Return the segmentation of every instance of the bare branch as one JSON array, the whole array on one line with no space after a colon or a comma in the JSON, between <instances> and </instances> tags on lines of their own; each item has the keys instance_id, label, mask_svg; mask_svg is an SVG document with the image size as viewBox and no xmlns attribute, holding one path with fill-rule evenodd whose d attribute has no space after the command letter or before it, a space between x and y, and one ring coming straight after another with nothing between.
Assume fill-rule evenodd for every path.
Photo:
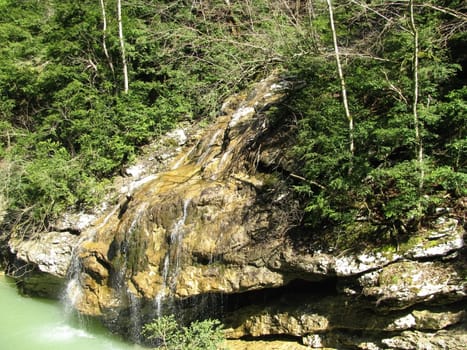
<instances>
[{"instance_id":1,"label":"bare branch","mask_svg":"<svg viewBox=\"0 0 467 350\"><path fill-rule=\"evenodd\" d=\"M420 121L418 113L419 89L419 58L418 60L419 52L419 35L418 30L416 26L414 12L414 0L409 0L410 24L411 29L413 37L413 96L412 107L414 123L416 147L417 159L420 170L420 174L419 189L421 191L423 187L424 181L424 176L423 161L424 156L422 139L420 131ZM421 205L419 202L419 208Z\"/></svg>"},{"instance_id":2,"label":"bare branch","mask_svg":"<svg viewBox=\"0 0 467 350\"><path fill-rule=\"evenodd\" d=\"M441 12L452 16L464 22L467 22L467 15L461 12L451 9L435 5L428 3L424 3L417 6L426 7L427 7Z\"/></svg>"},{"instance_id":3,"label":"bare branch","mask_svg":"<svg viewBox=\"0 0 467 350\"><path fill-rule=\"evenodd\" d=\"M340 60L338 43L337 42L337 38L336 29L335 29L333 12L331 0L327 0L330 22L333 40L335 56L339 78L341 86L342 99L344 107L346 117L348 121L349 125L349 133L350 153L353 158L355 152L354 137L354 122L348 104L346 85Z\"/></svg>"},{"instance_id":4,"label":"bare branch","mask_svg":"<svg viewBox=\"0 0 467 350\"><path fill-rule=\"evenodd\" d=\"M386 81L388 84L390 88L390 90L396 92L396 93L405 104L408 105L408 101L404 95L403 94L401 89L396 87L397 86L393 85L389 79L386 71L383 71Z\"/></svg>"},{"instance_id":5,"label":"bare branch","mask_svg":"<svg viewBox=\"0 0 467 350\"><path fill-rule=\"evenodd\" d=\"M100 0L103 24L102 35L102 40L103 50L108 62L110 68L112 72L113 74L114 72L114 67L108 52L106 43L107 25L107 21L104 0Z\"/></svg>"},{"instance_id":6,"label":"bare branch","mask_svg":"<svg viewBox=\"0 0 467 350\"><path fill-rule=\"evenodd\" d=\"M311 180L309 180L299 175L292 173L289 176L302 181L307 182L320 188L324 190L325 188L324 186L320 184L315 181Z\"/></svg>"}]
</instances>

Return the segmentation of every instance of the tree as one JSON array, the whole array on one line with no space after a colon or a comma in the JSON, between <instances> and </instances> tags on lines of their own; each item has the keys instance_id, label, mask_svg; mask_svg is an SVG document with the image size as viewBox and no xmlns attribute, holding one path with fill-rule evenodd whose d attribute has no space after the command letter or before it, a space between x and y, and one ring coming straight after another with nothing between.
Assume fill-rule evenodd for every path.
<instances>
[{"instance_id":1,"label":"tree","mask_svg":"<svg viewBox=\"0 0 467 350\"><path fill-rule=\"evenodd\" d=\"M331 0L327 0L329 15L330 24L331 28L333 41L335 57L340 84L341 88L342 100L346 117L348 121L349 125L349 146L351 157L353 158L355 152L354 137L354 123L352 115L351 115L348 103L347 92L344 76L340 59L338 42L337 41L337 36L334 21L333 8Z\"/></svg>"},{"instance_id":2,"label":"tree","mask_svg":"<svg viewBox=\"0 0 467 350\"><path fill-rule=\"evenodd\" d=\"M113 73L114 73L114 69L112 61L107 48L107 18L104 0L100 0L100 4L102 13L102 44L104 53L106 58L107 58L109 66L112 72Z\"/></svg>"},{"instance_id":3,"label":"tree","mask_svg":"<svg viewBox=\"0 0 467 350\"><path fill-rule=\"evenodd\" d=\"M120 47L121 52L122 66L124 81L124 92L128 94L129 88L128 73L128 69L126 57L125 47L125 43L123 31L122 13L121 10L121 0L117 0L117 12L118 28Z\"/></svg>"},{"instance_id":4,"label":"tree","mask_svg":"<svg viewBox=\"0 0 467 350\"><path fill-rule=\"evenodd\" d=\"M465 193L466 146L465 77L460 69L467 70L464 47L467 43L466 22L462 1L422 2L339 0L325 2L266 0L239 2L220 0L191 2L191 6L181 6L178 0L156 1L140 0L109 2L104 0L64 1L44 1L26 0L0 2L3 18L0 24L0 127L0 158L7 163L9 188L7 222L44 221L36 226L41 229L65 208L84 208L96 201L103 184L137 154L140 147L181 121L209 119L217 115L221 100L277 69L297 78L299 88L291 90L286 103L277 110L276 122L291 121L298 135L294 155L304 164L294 172L305 181L295 184L308 212L306 224L318 229L338 230L364 221L373 227L408 227L412 217L428 214L433 207Z\"/></svg>"},{"instance_id":5,"label":"tree","mask_svg":"<svg viewBox=\"0 0 467 350\"><path fill-rule=\"evenodd\" d=\"M466 91L459 89L465 81L453 56L465 66L465 56L459 52L460 42L465 43L465 35L461 32L463 17L454 3L448 9L440 5L435 8L428 3L413 2L357 1L327 1L327 8L316 6L313 26L321 48L314 57L298 56L294 67L304 86L301 91L294 91L288 102L289 108L284 115L293 115L298 119L296 155L305 165L296 171L306 179L295 187L304 198L306 214L305 223L311 232L329 230L345 246L343 231L347 237L352 237L352 232L365 232L377 242L398 237L398 233L408 234L433 213L433 207L455 205L450 200L459 196L467 183L461 169L465 169L465 142L460 139L465 133L465 105L461 100ZM353 93L346 96L354 117L360 121L354 126L355 144L351 173L344 155L349 153L343 147L348 130L338 117L341 109L336 105L334 90L337 84L330 78L332 72L326 59L346 58L344 85L340 74L341 95L343 85ZM331 57L325 49L331 42L335 49ZM328 33L324 24L335 22ZM338 36L341 44L336 46Z\"/></svg>"},{"instance_id":6,"label":"tree","mask_svg":"<svg viewBox=\"0 0 467 350\"><path fill-rule=\"evenodd\" d=\"M419 36L415 21L414 10L414 0L409 0L410 22L410 27L413 38L413 95L412 108L415 137L417 160L420 173L419 188L420 194L422 194L424 178L424 164L423 160L424 156L423 147L423 143L420 130L420 120L418 112L419 86Z\"/></svg>"}]
</instances>

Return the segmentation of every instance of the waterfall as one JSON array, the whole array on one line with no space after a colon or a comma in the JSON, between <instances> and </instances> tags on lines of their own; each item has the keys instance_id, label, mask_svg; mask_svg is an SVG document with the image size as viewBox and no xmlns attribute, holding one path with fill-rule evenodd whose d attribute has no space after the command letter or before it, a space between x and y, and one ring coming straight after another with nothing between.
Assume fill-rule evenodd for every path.
<instances>
[{"instance_id":1,"label":"waterfall","mask_svg":"<svg viewBox=\"0 0 467 350\"><path fill-rule=\"evenodd\" d=\"M137 341L141 338L140 332L142 327L142 319L141 315L142 305L141 299L136 296L127 289L127 293L128 301L130 308L129 313L130 311L129 319L130 317L130 322L129 326L130 330L130 336L132 340Z\"/></svg>"},{"instance_id":2,"label":"waterfall","mask_svg":"<svg viewBox=\"0 0 467 350\"><path fill-rule=\"evenodd\" d=\"M172 258L170 263L172 266L171 287L175 287L175 280L180 268L180 256L182 245L182 241L184 233L184 227L187 216L187 209L191 199L185 199L183 205L183 212L182 216L175 224L171 232L170 237L170 243L172 248L168 250L170 255L171 252Z\"/></svg>"},{"instance_id":3,"label":"waterfall","mask_svg":"<svg viewBox=\"0 0 467 350\"><path fill-rule=\"evenodd\" d=\"M104 218L101 222L90 230L78 240L77 244L72 248L72 258L70 266L68 270L67 283L65 290L65 294L62 299L63 299L68 308L72 309L81 296L81 285L79 281L79 276L82 271L82 267L78 257L79 253L84 242L94 240L96 235L116 214L120 210L120 206L116 205Z\"/></svg>"},{"instance_id":4,"label":"waterfall","mask_svg":"<svg viewBox=\"0 0 467 350\"><path fill-rule=\"evenodd\" d=\"M130 243L139 239L134 237L136 230L140 228L140 224L147 208L147 203L143 203L133 215L133 218L126 232L125 238L121 243L121 253L123 256L124 262L117 274L115 281L114 290L127 300L129 308L129 338L138 343L141 337L142 319L142 312L143 304L141 299L131 290L127 276L128 269L133 267L129 263Z\"/></svg>"},{"instance_id":5,"label":"waterfall","mask_svg":"<svg viewBox=\"0 0 467 350\"><path fill-rule=\"evenodd\" d=\"M74 310L76 304L80 301L84 294L82 290L79 278L82 271L82 267L78 257L82 244L86 241L90 241L94 239L97 232L108 223L111 217L115 215L119 208L119 206L115 206L109 214L94 228L80 238L74 247L72 247L72 253L71 262L67 274L67 284L61 298L62 301L65 306L65 310L67 314L71 314Z\"/></svg>"},{"instance_id":6,"label":"waterfall","mask_svg":"<svg viewBox=\"0 0 467 350\"><path fill-rule=\"evenodd\" d=\"M160 290L157 294L154 301L157 316L161 316L162 312L163 302L169 297L168 293L176 288L177 277L180 270L180 260L182 249L182 242L185 232L184 227L187 219L188 209L191 199L185 199L183 203L183 208L182 215L173 226L170 233L170 246L164 258L161 274L163 283Z\"/></svg>"},{"instance_id":7,"label":"waterfall","mask_svg":"<svg viewBox=\"0 0 467 350\"><path fill-rule=\"evenodd\" d=\"M162 303L167 293L166 288L167 288L169 272L170 261L169 260L169 254L166 254L163 265L162 274L161 272L163 283L162 287L160 290L157 294L155 298L155 304L156 316L160 317L161 315L162 317Z\"/></svg>"},{"instance_id":8,"label":"waterfall","mask_svg":"<svg viewBox=\"0 0 467 350\"><path fill-rule=\"evenodd\" d=\"M256 133L266 129L261 123L265 115L256 116L254 111L261 111L273 98L263 99L263 93L257 92L225 114L218 117L213 125L193 136L179 156L164 164L162 170L152 168L148 171L157 171L133 181L129 178L121 179L120 194L127 194L127 201L120 205L108 207L104 215L88 226L74 249L66 295L66 304L85 314L101 317L110 328L136 340L142 325L151 318L174 312L180 318L188 308L202 315L209 309L222 310L223 296L218 293L236 288L233 282L231 287L225 282L226 278L218 268L223 262L217 262L230 248L235 249L248 241L247 228L235 228L242 223L243 218L235 217L255 201L256 188L261 189L262 178L250 174L250 168L247 164L251 158L258 158ZM207 284L188 283L192 279L201 277L211 279ZM258 91L269 90L265 82ZM134 179L142 174L134 171ZM220 281L215 280L217 272Z\"/></svg>"},{"instance_id":9,"label":"waterfall","mask_svg":"<svg viewBox=\"0 0 467 350\"><path fill-rule=\"evenodd\" d=\"M98 232L104 229L104 227L113 221L119 221L119 211L121 211L121 204L114 206L112 210L99 222L82 236L73 248L71 261L67 276L67 284L62 296L62 301L65 306L65 312L70 317L75 315L75 305L81 304L87 292L83 289L82 273L84 269L81 260L80 255L86 242L92 242L98 240ZM123 264L115 272L111 280L111 286L117 294L116 297L121 300L127 300L129 308L129 321L130 337L137 342L141 327L141 300L129 288L126 277L128 268L128 244L136 239L133 236L137 229L147 208L147 204L143 204L133 213L132 220L129 224L124 239L121 244L121 253L123 256ZM82 324L84 320L80 318ZM81 314L77 313L78 317Z\"/></svg>"},{"instance_id":10,"label":"waterfall","mask_svg":"<svg viewBox=\"0 0 467 350\"><path fill-rule=\"evenodd\" d=\"M76 254L73 251L73 256L71 265L68 273L69 277L62 299L65 309L65 313L68 315L72 314L74 310L74 307L79 300L83 297L83 293L79 281L80 264Z\"/></svg>"},{"instance_id":11,"label":"waterfall","mask_svg":"<svg viewBox=\"0 0 467 350\"><path fill-rule=\"evenodd\" d=\"M187 159L189 159L192 154L197 148L199 146L199 142L198 142L193 146L192 146L190 150L182 155L171 167L170 170L174 170L179 168Z\"/></svg>"},{"instance_id":12,"label":"waterfall","mask_svg":"<svg viewBox=\"0 0 467 350\"><path fill-rule=\"evenodd\" d=\"M207 144L203 153L201 154L196 162L198 164L203 164L206 159L209 155L213 146L216 145L218 137L222 135L224 131L225 130L219 129L212 134L212 135Z\"/></svg>"}]
</instances>

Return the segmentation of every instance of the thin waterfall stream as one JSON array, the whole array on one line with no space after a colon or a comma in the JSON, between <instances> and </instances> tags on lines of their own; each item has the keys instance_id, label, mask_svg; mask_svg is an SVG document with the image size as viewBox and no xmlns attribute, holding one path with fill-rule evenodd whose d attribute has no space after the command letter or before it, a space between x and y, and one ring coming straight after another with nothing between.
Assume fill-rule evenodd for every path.
<instances>
[{"instance_id":1,"label":"thin waterfall stream","mask_svg":"<svg viewBox=\"0 0 467 350\"><path fill-rule=\"evenodd\" d=\"M170 235L171 243L172 247L168 253L172 256L169 259L171 271L170 276L170 287L174 286L176 282L176 278L178 274L180 267L180 256L182 245L181 246L184 233L183 227L185 224L187 216L187 209L190 202L190 199L185 199L183 205L183 212L182 216L175 224Z\"/></svg>"},{"instance_id":2,"label":"thin waterfall stream","mask_svg":"<svg viewBox=\"0 0 467 350\"><path fill-rule=\"evenodd\" d=\"M168 291L174 289L178 273L180 269L180 256L182 245L182 241L184 233L184 225L185 225L188 213L188 207L190 203L190 199L185 199L183 203L183 209L181 218L175 223L170 233L170 243L171 247L165 255L161 273L163 285L161 289L155 298L154 302L155 302L156 313L157 317L162 315L162 308L164 300L168 296Z\"/></svg>"}]
</instances>

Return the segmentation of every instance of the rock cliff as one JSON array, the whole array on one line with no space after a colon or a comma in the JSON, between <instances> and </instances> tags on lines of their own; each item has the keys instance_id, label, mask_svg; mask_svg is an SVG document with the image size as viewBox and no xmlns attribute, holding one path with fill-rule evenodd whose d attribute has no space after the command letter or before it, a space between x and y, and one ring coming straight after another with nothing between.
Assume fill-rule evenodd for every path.
<instances>
[{"instance_id":1,"label":"rock cliff","mask_svg":"<svg viewBox=\"0 0 467 350\"><path fill-rule=\"evenodd\" d=\"M465 323L466 282L464 228L458 220L447 215L439 217L430 230L420 231L397 249L386 247L371 250L361 247L338 253L331 249L316 250L310 240L295 232L301 218L300 204L290 189L297 179L293 174L296 166L288 152L293 143L292 121L271 119L269 109L282 101L292 83L273 76L255 85L249 93L235 95L225 102L214 124L186 138L183 133L172 135L180 153L154 159L159 165L154 172L132 174L119 203L77 229L48 234L31 241L11 239L9 245L16 271L26 270L17 276L25 291L53 295L61 283L72 305L83 314L99 317L112 328L137 340L143 324L160 315L173 312L186 321L196 317L217 317L222 319L229 338L296 337L297 341L311 347L351 347L365 349L462 348L467 342Z\"/></svg>"}]
</instances>

